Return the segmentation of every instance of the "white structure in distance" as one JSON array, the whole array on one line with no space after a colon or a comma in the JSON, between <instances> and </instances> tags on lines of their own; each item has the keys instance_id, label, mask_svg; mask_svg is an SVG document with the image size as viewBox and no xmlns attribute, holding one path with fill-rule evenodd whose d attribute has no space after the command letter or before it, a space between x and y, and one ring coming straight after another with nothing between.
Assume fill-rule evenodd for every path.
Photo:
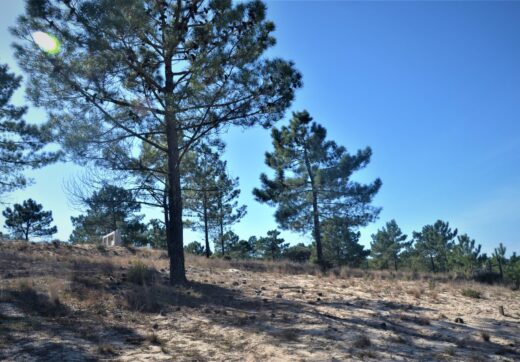
<instances>
[{"instance_id":1,"label":"white structure in distance","mask_svg":"<svg viewBox=\"0 0 520 362\"><path fill-rule=\"evenodd\" d=\"M118 229L116 229L116 230L102 237L102 245L107 246L111 246L122 245L122 242L120 233Z\"/></svg>"}]
</instances>

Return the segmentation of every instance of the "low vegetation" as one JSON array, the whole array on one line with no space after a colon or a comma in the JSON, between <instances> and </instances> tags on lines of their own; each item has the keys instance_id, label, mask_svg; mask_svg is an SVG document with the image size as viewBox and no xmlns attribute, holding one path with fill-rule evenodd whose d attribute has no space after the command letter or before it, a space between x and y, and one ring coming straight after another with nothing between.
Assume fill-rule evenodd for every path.
<instances>
[{"instance_id":1,"label":"low vegetation","mask_svg":"<svg viewBox=\"0 0 520 362\"><path fill-rule=\"evenodd\" d=\"M143 248L108 247L101 251L93 245L41 244L9 241L3 242L0 256L0 359L27 360L39 354L54 360L96 359L137 360L141 359L220 360L241 360L245 359L280 360L297 359L308 360L391 359L397 355L413 355L419 359L467 360L478 354L487 360L515 361L520 357L520 332L517 321L520 316L520 293L501 286L480 285L445 274L427 274L346 268L325 271L315 266L287 261L231 260L187 255L188 275L192 282L184 287L170 286L168 282L168 259L165 251ZM461 290L478 289L492 297L476 299L469 304ZM501 315L496 305L504 305L505 313Z\"/></svg>"}]
</instances>

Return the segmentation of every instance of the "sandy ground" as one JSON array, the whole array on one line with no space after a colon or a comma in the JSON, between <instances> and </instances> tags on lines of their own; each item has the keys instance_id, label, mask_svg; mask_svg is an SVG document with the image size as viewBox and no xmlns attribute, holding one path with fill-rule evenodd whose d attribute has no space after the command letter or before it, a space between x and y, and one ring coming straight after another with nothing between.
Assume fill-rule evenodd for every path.
<instances>
[{"instance_id":1,"label":"sandy ground","mask_svg":"<svg viewBox=\"0 0 520 362\"><path fill-rule=\"evenodd\" d=\"M400 361L520 361L520 292L497 286L480 285L468 282L434 282L426 280L399 280L383 279L381 274L357 273L359 277L343 278L302 274L296 275L240 270L226 262L193 257L188 259L188 277L191 282L188 288L171 288L167 282L167 260L162 252L120 248L103 251L91 246L35 245L18 242L1 242L0 251L0 359L14 361L54 360L69 361L104 360L139 361L338 361L359 360ZM130 266L138 259L157 270L152 284L142 286L128 281ZM482 294L479 299L462 296L462 289L473 288ZM499 313L499 306L505 307L505 316Z\"/></svg>"}]
</instances>

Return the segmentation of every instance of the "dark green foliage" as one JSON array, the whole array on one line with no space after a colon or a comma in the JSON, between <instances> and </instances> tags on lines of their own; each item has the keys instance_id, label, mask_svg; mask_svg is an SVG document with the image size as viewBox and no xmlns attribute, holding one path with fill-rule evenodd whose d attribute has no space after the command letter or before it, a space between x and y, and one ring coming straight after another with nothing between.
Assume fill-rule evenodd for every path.
<instances>
[{"instance_id":1,"label":"dark green foliage","mask_svg":"<svg viewBox=\"0 0 520 362\"><path fill-rule=\"evenodd\" d=\"M82 201L86 207L86 213L77 217L70 217L74 228L69 240L74 243L82 243L99 242L102 236L115 230L119 229L124 244L128 244L143 245L147 243L146 234L146 227L141 221L144 216L137 214L141 208L140 204L136 202L132 192L116 186L106 185Z\"/></svg>"},{"instance_id":2,"label":"dark green foliage","mask_svg":"<svg viewBox=\"0 0 520 362\"><path fill-rule=\"evenodd\" d=\"M206 257L210 257L211 253L209 242L210 227L216 224L215 218L216 214L217 200L216 196L218 189L217 180L221 174L225 172L225 162L220 160L219 156L223 149L223 145L218 145L215 151L207 144L200 144L192 151L187 154L183 162L183 177L184 207L187 212L188 219L186 224L196 231L204 232Z\"/></svg>"},{"instance_id":3,"label":"dark green foliage","mask_svg":"<svg viewBox=\"0 0 520 362\"><path fill-rule=\"evenodd\" d=\"M11 191L14 189L24 187L28 181L22 172L26 168L34 168L41 167L49 163L56 161L60 156L59 152L45 152L44 148L50 140L50 135L46 124L39 126L28 124L22 119L28 109L25 107L17 107L11 104L10 101L13 94L20 86L21 78L9 72L7 65L0 65L0 194Z\"/></svg>"},{"instance_id":4,"label":"dark green foliage","mask_svg":"<svg viewBox=\"0 0 520 362\"><path fill-rule=\"evenodd\" d=\"M252 239L246 240L239 240L238 236L237 236L233 232L232 237L227 236L225 237L228 241L226 244L227 253L231 258L238 259L249 259L253 258L256 251L257 244L252 243ZM230 231L224 235L229 235Z\"/></svg>"},{"instance_id":5,"label":"dark green foliage","mask_svg":"<svg viewBox=\"0 0 520 362\"><path fill-rule=\"evenodd\" d=\"M410 245L412 243L406 241L408 235L404 235L394 219L389 222L387 222L385 227L377 231L377 233L372 235L371 250L371 256L378 268L387 269L391 267L397 270L399 262L399 255L402 250Z\"/></svg>"},{"instance_id":6,"label":"dark green foliage","mask_svg":"<svg viewBox=\"0 0 520 362\"><path fill-rule=\"evenodd\" d=\"M280 232L277 230L271 230L267 232L267 236L259 238L257 241L257 249L260 254L264 259L268 259L273 260L280 259L285 252L288 247L288 245L283 238L279 238Z\"/></svg>"},{"instance_id":7,"label":"dark green foliage","mask_svg":"<svg viewBox=\"0 0 520 362\"><path fill-rule=\"evenodd\" d=\"M282 228L304 233L312 231L315 243L318 264L323 262L322 249L322 234L320 228L320 221L334 216L348 221L349 227L354 228L366 225L377 217L380 209L370 205L373 198L381 186L381 181L377 178L373 183L364 185L350 179L354 172L364 168L370 162L371 148L358 151L355 155L349 154L346 149L332 141L326 139L327 133L324 127L315 123L307 112L294 113L289 125L272 131L273 152L266 153L266 164L276 173L271 180L265 173L261 175L262 188L253 190L257 200L277 207L276 220Z\"/></svg>"},{"instance_id":8,"label":"dark green foliage","mask_svg":"<svg viewBox=\"0 0 520 362\"><path fill-rule=\"evenodd\" d=\"M205 249L203 245L196 241L194 241L184 246L184 251L191 254L198 255L204 255L205 251Z\"/></svg>"},{"instance_id":9,"label":"dark green foliage","mask_svg":"<svg viewBox=\"0 0 520 362\"><path fill-rule=\"evenodd\" d=\"M283 257L291 261L296 262L303 263L308 262L311 256L312 252L312 246L307 246L302 243L293 246L289 246L284 252Z\"/></svg>"},{"instance_id":10,"label":"dark green foliage","mask_svg":"<svg viewBox=\"0 0 520 362\"><path fill-rule=\"evenodd\" d=\"M467 234L457 236L457 243L453 245L452 251L449 255L449 264L451 270L463 272L466 276L470 276L474 274L479 265L479 256L481 249L481 245L476 245L475 240L470 238Z\"/></svg>"},{"instance_id":11,"label":"dark green foliage","mask_svg":"<svg viewBox=\"0 0 520 362\"><path fill-rule=\"evenodd\" d=\"M421 232L414 232L413 234L415 250L426 263L429 263L431 272L448 271L448 257L454 246L453 240L456 236L458 232L457 229L453 230L450 228L449 223L439 220L432 225L428 225L424 226Z\"/></svg>"},{"instance_id":12,"label":"dark green foliage","mask_svg":"<svg viewBox=\"0 0 520 362\"><path fill-rule=\"evenodd\" d=\"M57 226L51 226L53 219L51 211L43 211L43 206L31 199L27 199L21 204L14 204L13 209L9 207L4 210L2 214L5 218L5 228L9 230L13 237L22 238L28 242L30 236L35 237L49 237L57 232Z\"/></svg>"},{"instance_id":13,"label":"dark green foliage","mask_svg":"<svg viewBox=\"0 0 520 362\"><path fill-rule=\"evenodd\" d=\"M322 227L323 235L323 255L326 266L340 266L344 265L354 267L359 267L365 262L367 257L370 253L370 250L367 250L359 243L360 233L353 230L347 220L337 217L333 217L323 221Z\"/></svg>"},{"instance_id":14,"label":"dark green foliage","mask_svg":"<svg viewBox=\"0 0 520 362\"><path fill-rule=\"evenodd\" d=\"M166 238L166 232L164 222L158 219L150 219L150 221L148 222L146 234L147 236L147 241L152 247L156 248L167 249Z\"/></svg>"},{"instance_id":15,"label":"dark green foliage","mask_svg":"<svg viewBox=\"0 0 520 362\"><path fill-rule=\"evenodd\" d=\"M32 1L12 32L19 41L15 46L20 65L29 75L29 97L39 106L46 108L51 118L55 137L74 160L82 164L89 163L109 169L126 177L128 188L140 189L140 197L164 210L170 262L170 277L173 284L186 282L183 249L183 210L181 184L181 164L186 153L200 142L230 126L248 127L258 125L268 127L281 118L293 100L295 89L302 85L301 76L292 63L279 58L269 59L264 53L276 43L273 37L274 24L266 19L266 7L261 1L241 2L214 0L192 2L184 0L83 0L73 1ZM60 55L50 55L40 50L31 40L30 34L35 31L43 31L57 36L63 45ZM135 152L138 147L150 149L146 154ZM158 163L152 160L167 160Z\"/></svg>"},{"instance_id":16,"label":"dark green foliage","mask_svg":"<svg viewBox=\"0 0 520 362\"><path fill-rule=\"evenodd\" d=\"M480 292L473 289L468 288L463 290L462 291L462 295L470 298L479 299L481 298L481 294Z\"/></svg>"},{"instance_id":17,"label":"dark green foliage","mask_svg":"<svg viewBox=\"0 0 520 362\"><path fill-rule=\"evenodd\" d=\"M510 258L510 260L507 266L505 272L506 277L507 276L508 280L512 282L516 289L520 289L520 261L517 260L513 261L511 260L514 258Z\"/></svg>"},{"instance_id":18,"label":"dark green foliage","mask_svg":"<svg viewBox=\"0 0 520 362\"><path fill-rule=\"evenodd\" d=\"M183 179L184 201L185 208L188 212L188 222L191 229L204 232L206 256L210 256L209 238L210 234L219 240L222 254L226 252L223 239L225 231L232 225L240 220L246 213L246 205L238 206L238 199L240 192L238 185L238 178L233 178L228 175L226 162L219 158L224 149L223 143L213 142L212 146L205 144L198 145L192 152L188 153L183 163Z\"/></svg>"},{"instance_id":19,"label":"dark green foliage","mask_svg":"<svg viewBox=\"0 0 520 362\"><path fill-rule=\"evenodd\" d=\"M501 242L498 247L494 250L493 256L496 261L498 265L500 276L502 280L504 276L503 268L504 270L504 268L506 249L505 247Z\"/></svg>"}]
</instances>

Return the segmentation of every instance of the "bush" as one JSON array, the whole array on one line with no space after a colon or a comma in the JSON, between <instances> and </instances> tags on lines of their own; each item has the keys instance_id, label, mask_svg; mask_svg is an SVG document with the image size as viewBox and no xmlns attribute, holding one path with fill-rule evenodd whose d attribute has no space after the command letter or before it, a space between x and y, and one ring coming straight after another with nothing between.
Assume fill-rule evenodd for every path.
<instances>
[{"instance_id":1,"label":"bush","mask_svg":"<svg viewBox=\"0 0 520 362\"><path fill-rule=\"evenodd\" d=\"M501 278L500 274L495 272L482 271L484 272L479 272L474 275L474 280L481 283L493 284L499 282Z\"/></svg>"},{"instance_id":2,"label":"bush","mask_svg":"<svg viewBox=\"0 0 520 362\"><path fill-rule=\"evenodd\" d=\"M203 245L196 241L194 241L184 246L184 251L195 255L204 255L205 251L205 249Z\"/></svg>"},{"instance_id":3,"label":"bush","mask_svg":"<svg viewBox=\"0 0 520 362\"><path fill-rule=\"evenodd\" d=\"M140 285L148 285L152 283L154 279L154 273L153 269L151 269L145 264L139 260L136 260L133 264L128 270L128 281Z\"/></svg>"},{"instance_id":4,"label":"bush","mask_svg":"<svg viewBox=\"0 0 520 362\"><path fill-rule=\"evenodd\" d=\"M290 261L303 263L308 262L311 256L312 252L312 248L301 243L290 247L284 252L283 257L289 259Z\"/></svg>"},{"instance_id":5,"label":"bush","mask_svg":"<svg viewBox=\"0 0 520 362\"><path fill-rule=\"evenodd\" d=\"M462 295L468 297L476 299L480 299L481 298L481 294L480 292L473 289L467 288L462 291Z\"/></svg>"}]
</instances>

